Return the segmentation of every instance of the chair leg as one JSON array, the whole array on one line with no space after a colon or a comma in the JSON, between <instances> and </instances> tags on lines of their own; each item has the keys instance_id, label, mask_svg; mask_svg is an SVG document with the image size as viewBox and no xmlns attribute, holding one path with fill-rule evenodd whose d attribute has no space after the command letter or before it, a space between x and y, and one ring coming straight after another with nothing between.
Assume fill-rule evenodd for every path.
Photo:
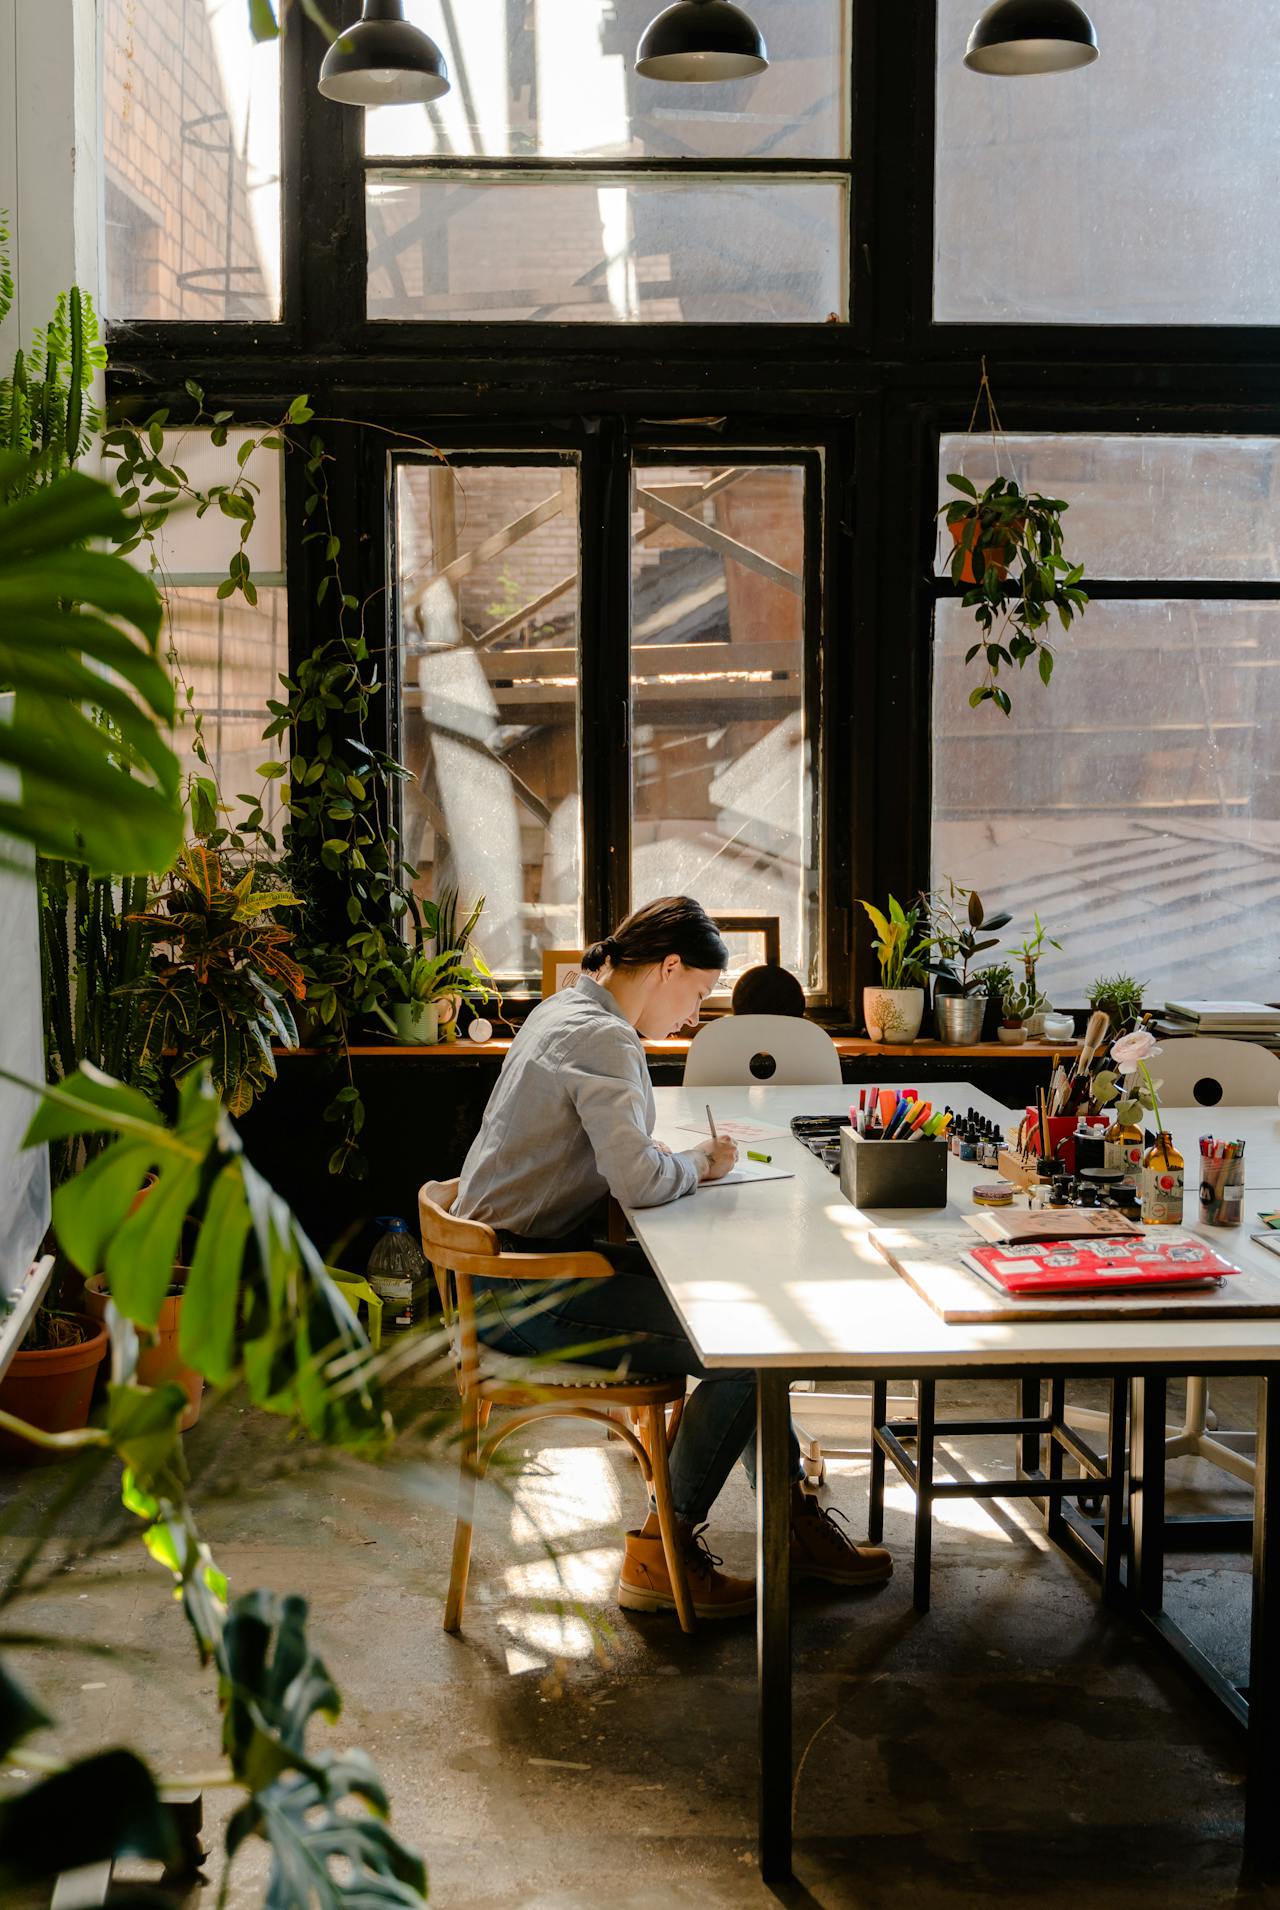
<instances>
[{"instance_id":1,"label":"chair leg","mask_svg":"<svg viewBox=\"0 0 1280 1910\"><path fill-rule=\"evenodd\" d=\"M922 1379L917 1382L916 1499L914 1550L913 1604L920 1614L929 1611L931 1580L931 1554L934 1454L935 1382Z\"/></svg>"},{"instance_id":2,"label":"chair leg","mask_svg":"<svg viewBox=\"0 0 1280 1910\"><path fill-rule=\"evenodd\" d=\"M682 1631L691 1634L697 1627L672 1499L666 1440L665 1409L659 1405L644 1408L647 1436L644 1441L650 1457L655 1501L664 1552Z\"/></svg>"},{"instance_id":3,"label":"chair leg","mask_svg":"<svg viewBox=\"0 0 1280 1910\"><path fill-rule=\"evenodd\" d=\"M450 1575L443 1622L446 1632L455 1633L460 1630L469 1572L477 1478L479 1473L478 1436L481 1425L488 1422L490 1402L479 1402L473 1397L463 1402L463 1439L460 1454L458 1503Z\"/></svg>"}]
</instances>

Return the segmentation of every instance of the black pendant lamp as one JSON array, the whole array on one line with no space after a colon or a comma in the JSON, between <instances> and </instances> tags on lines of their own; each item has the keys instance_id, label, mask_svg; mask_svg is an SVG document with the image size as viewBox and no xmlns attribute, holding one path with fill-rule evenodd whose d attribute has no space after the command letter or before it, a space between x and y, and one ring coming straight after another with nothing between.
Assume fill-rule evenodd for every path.
<instances>
[{"instance_id":1,"label":"black pendant lamp","mask_svg":"<svg viewBox=\"0 0 1280 1910\"><path fill-rule=\"evenodd\" d=\"M711 82L739 79L760 73L768 67L767 47L760 31L744 11L729 0L677 0L652 20L640 40L634 70L643 77L670 82Z\"/></svg>"},{"instance_id":2,"label":"black pendant lamp","mask_svg":"<svg viewBox=\"0 0 1280 1910\"><path fill-rule=\"evenodd\" d=\"M364 0L361 22L342 30L325 55L318 81L319 93L341 103L368 107L389 104L431 102L448 92L450 85L445 57L427 34L404 20L402 0Z\"/></svg>"},{"instance_id":3,"label":"black pendant lamp","mask_svg":"<svg viewBox=\"0 0 1280 1910\"><path fill-rule=\"evenodd\" d=\"M1011 76L1072 70L1088 65L1098 57L1097 31L1083 8L1072 0L998 0L981 15L970 36L963 61L970 69L987 74Z\"/></svg>"}]
</instances>

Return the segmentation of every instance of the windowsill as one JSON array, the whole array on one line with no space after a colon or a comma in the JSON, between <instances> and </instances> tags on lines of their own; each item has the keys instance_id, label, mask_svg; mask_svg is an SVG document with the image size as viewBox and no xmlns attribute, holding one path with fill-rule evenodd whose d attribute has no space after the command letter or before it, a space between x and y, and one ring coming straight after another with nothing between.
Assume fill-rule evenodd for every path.
<instances>
[{"instance_id":1,"label":"windowsill","mask_svg":"<svg viewBox=\"0 0 1280 1910\"><path fill-rule=\"evenodd\" d=\"M1003 1060L1032 1059L1047 1060L1079 1044L1029 1041L1023 1044L981 1043L966 1045L947 1045L932 1039L921 1039L911 1044L881 1044L864 1038L834 1036L832 1041L841 1057L919 1056L925 1065L932 1058L998 1058ZM462 1039L422 1047L389 1041L353 1046L347 1051L354 1057L396 1056L438 1061L484 1058L504 1058L511 1044L510 1038L501 1038L479 1043ZM692 1037L644 1041L646 1053L655 1057L679 1057L687 1053ZM323 1054L330 1051L308 1047L274 1050L281 1057Z\"/></svg>"}]
</instances>

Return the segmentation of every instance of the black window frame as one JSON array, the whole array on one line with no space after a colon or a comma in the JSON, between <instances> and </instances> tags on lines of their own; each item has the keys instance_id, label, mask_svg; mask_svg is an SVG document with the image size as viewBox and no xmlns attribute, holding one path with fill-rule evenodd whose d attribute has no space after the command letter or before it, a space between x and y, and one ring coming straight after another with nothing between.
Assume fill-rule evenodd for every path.
<instances>
[{"instance_id":1,"label":"black window frame","mask_svg":"<svg viewBox=\"0 0 1280 1910\"><path fill-rule=\"evenodd\" d=\"M326 440L352 454L336 471L334 504L339 532L365 551L374 587L386 580L369 528L385 508L384 429L462 435L477 449L528 429L563 434L606 462L616 439L679 429L714 457L720 419L800 443L831 435L823 561L830 672L822 732L831 784L827 829L848 832L832 849L828 934L829 1025L856 1023L857 984L870 976L869 929L854 898L910 894L928 883L931 824L930 717L933 608L940 587L932 564L939 433L966 429L984 353L1007 431L1280 432L1280 327L957 325L933 321L935 0L897 7L860 0L853 21L851 319L847 326L365 322L361 113L320 98L314 84L326 42L297 5L286 9L282 48L283 305L279 322L109 324L107 390L112 407L134 411L168 402L175 423L191 415L183 380L191 376L241 419L275 415L295 392L308 391L318 413L374 427L325 427ZM307 560L299 553L300 485L289 479L286 526L291 605L306 607ZM605 866L583 871L587 928L610 921L618 884ZM600 530L605 537L628 500L600 486ZM599 786L582 788L584 814L613 800L603 770ZM308 617L290 616L292 654L308 644ZM585 540L583 594L603 587ZM358 17L358 0L339 0L343 20Z\"/></svg>"}]
</instances>

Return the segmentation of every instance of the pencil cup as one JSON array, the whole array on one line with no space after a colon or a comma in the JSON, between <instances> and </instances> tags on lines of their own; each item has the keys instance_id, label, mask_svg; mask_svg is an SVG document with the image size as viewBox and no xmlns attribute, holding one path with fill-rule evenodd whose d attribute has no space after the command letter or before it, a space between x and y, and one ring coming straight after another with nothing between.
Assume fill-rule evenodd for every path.
<instances>
[{"instance_id":1,"label":"pencil cup","mask_svg":"<svg viewBox=\"0 0 1280 1910\"><path fill-rule=\"evenodd\" d=\"M1244 1184L1244 1160L1238 1157L1218 1160L1202 1157L1199 1194L1200 1217L1206 1224L1224 1227L1241 1225L1243 1218Z\"/></svg>"},{"instance_id":2,"label":"pencil cup","mask_svg":"<svg viewBox=\"0 0 1280 1910\"><path fill-rule=\"evenodd\" d=\"M895 1141L869 1140L858 1137L851 1128L841 1128L840 1186L846 1198L858 1208L925 1208L946 1206L948 1148L942 1140Z\"/></svg>"}]
</instances>

